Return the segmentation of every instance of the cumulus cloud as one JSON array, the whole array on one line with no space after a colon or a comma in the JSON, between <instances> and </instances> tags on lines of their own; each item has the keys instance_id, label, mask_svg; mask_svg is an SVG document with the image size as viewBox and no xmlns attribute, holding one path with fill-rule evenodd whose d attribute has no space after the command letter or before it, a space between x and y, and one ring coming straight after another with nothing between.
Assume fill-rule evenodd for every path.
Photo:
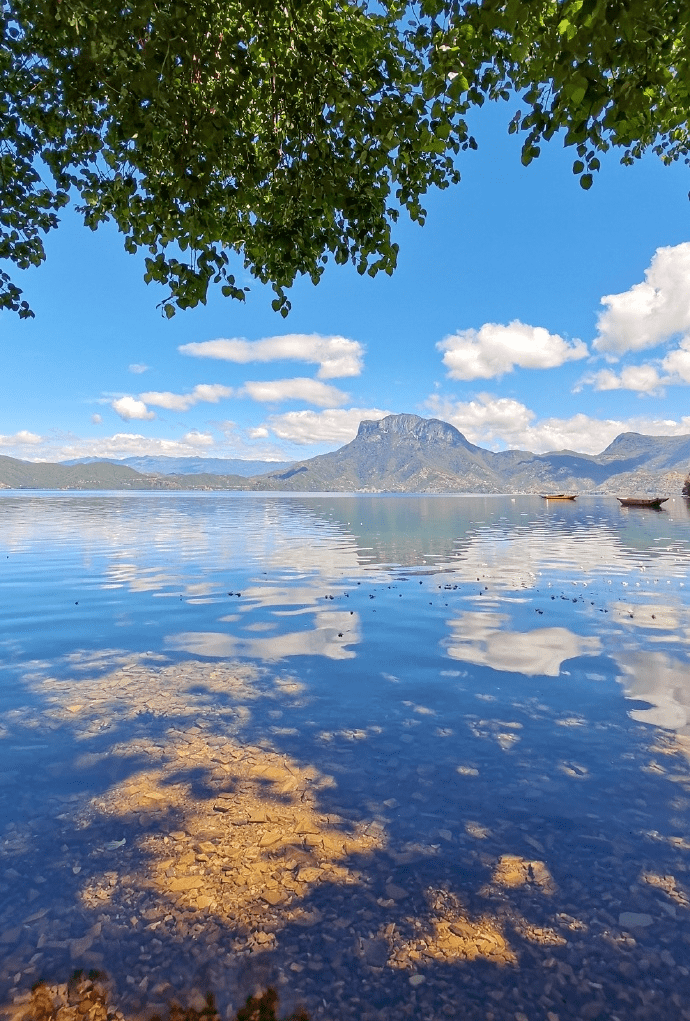
<instances>
[{"instance_id":1,"label":"cumulus cloud","mask_svg":"<svg viewBox=\"0 0 690 1021\"><path fill-rule=\"evenodd\" d=\"M42 437L39 435L26 430L21 430L12 435L4 435L0 434L0 447L8 448L28 445L33 446L42 442Z\"/></svg>"},{"instance_id":2,"label":"cumulus cloud","mask_svg":"<svg viewBox=\"0 0 690 1021\"><path fill-rule=\"evenodd\" d=\"M662 366L670 375L668 382L675 382L683 384L690 383L690 337L683 339L679 348L670 352L662 361Z\"/></svg>"},{"instance_id":3,"label":"cumulus cloud","mask_svg":"<svg viewBox=\"0 0 690 1021\"><path fill-rule=\"evenodd\" d=\"M202 433L197 430L191 430L183 436L180 442L187 445L197 448L208 448L214 444L213 436L209 433Z\"/></svg>"},{"instance_id":4,"label":"cumulus cloud","mask_svg":"<svg viewBox=\"0 0 690 1021\"><path fill-rule=\"evenodd\" d=\"M665 377L661 377L655 367L649 363L635 366L627 366L618 373L610 369L603 369L595 373L585 376L576 388L576 392L584 385L592 385L596 391L606 391L622 389L645 393L652 393L658 390L663 385L672 381Z\"/></svg>"},{"instance_id":5,"label":"cumulus cloud","mask_svg":"<svg viewBox=\"0 0 690 1021\"><path fill-rule=\"evenodd\" d=\"M645 272L645 280L633 285L628 291L602 297L601 302L606 308L598 317L598 335L593 343L595 350L617 356L629 351L637 351L657 346L679 334L690 334L690 241L676 246L658 248Z\"/></svg>"},{"instance_id":6,"label":"cumulus cloud","mask_svg":"<svg viewBox=\"0 0 690 1021\"><path fill-rule=\"evenodd\" d=\"M199 384L194 387L193 393L196 399L201 402L216 403L223 398L231 397L234 389L221 384Z\"/></svg>"},{"instance_id":7,"label":"cumulus cloud","mask_svg":"<svg viewBox=\"0 0 690 1021\"><path fill-rule=\"evenodd\" d=\"M348 400L349 395L333 386L311 378L297 377L297 378L266 381L247 381L240 392L258 402L275 403L289 399L303 401L320 407L339 406Z\"/></svg>"},{"instance_id":8,"label":"cumulus cloud","mask_svg":"<svg viewBox=\"0 0 690 1021\"><path fill-rule=\"evenodd\" d=\"M91 416L91 420L92 424L96 425L101 424L103 420L101 415L97 413L95 413Z\"/></svg>"},{"instance_id":9,"label":"cumulus cloud","mask_svg":"<svg viewBox=\"0 0 690 1021\"><path fill-rule=\"evenodd\" d=\"M195 402L191 395L182 395L169 392L146 392L139 395L142 401L168 410L179 411L187 411Z\"/></svg>"},{"instance_id":10,"label":"cumulus cloud","mask_svg":"<svg viewBox=\"0 0 690 1021\"><path fill-rule=\"evenodd\" d=\"M627 366L617 372L609 368L586 374L573 389L578 392L585 386L593 386L595 390L603 391L612 390L630 390L642 393L659 393L661 388L666 386L683 385L690 383L690 336L682 340L679 347L667 353L663 359L658 359L653 362Z\"/></svg>"},{"instance_id":11,"label":"cumulus cloud","mask_svg":"<svg viewBox=\"0 0 690 1021\"><path fill-rule=\"evenodd\" d=\"M233 392L233 388L218 384L198 384L189 394L176 394L168 391L164 392L148 392L140 394L140 400L146 403L169 410L184 412L198 403L202 402L217 403L220 399L231 396Z\"/></svg>"},{"instance_id":12,"label":"cumulus cloud","mask_svg":"<svg viewBox=\"0 0 690 1021\"><path fill-rule=\"evenodd\" d=\"M349 409L330 409L320 412L305 410L295 411L268 417L267 424L279 439L302 445L330 442L347 443L356 436L360 421L365 419L378 420L387 416L392 412L380 409L353 408Z\"/></svg>"},{"instance_id":13,"label":"cumulus cloud","mask_svg":"<svg viewBox=\"0 0 690 1021\"><path fill-rule=\"evenodd\" d=\"M142 401L130 396L126 396L121 398L113 400L111 406L118 416L125 421L136 420L150 420L156 417L154 412L148 410L146 404Z\"/></svg>"},{"instance_id":14,"label":"cumulus cloud","mask_svg":"<svg viewBox=\"0 0 690 1021\"><path fill-rule=\"evenodd\" d=\"M454 425L472 442L485 446L492 445L503 440L504 435L514 437L527 433L536 414L516 399L496 397L490 394L482 393L471 401L463 402L445 399L435 394L426 401L426 407L433 416ZM517 445L509 442L510 446Z\"/></svg>"},{"instance_id":15,"label":"cumulus cloud","mask_svg":"<svg viewBox=\"0 0 690 1021\"><path fill-rule=\"evenodd\" d=\"M600 453L619 433L630 431L651 435L683 435L690 432L690 416L685 416L679 421L649 418L639 416L624 420L593 418L582 413L566 418L551 417L539 420L535 412L517 401L485 393L468 402L455 401L432 395L425 404L433 415L454 425L473 443L492 449L504 448L530 450L536 453L565 449L592 454Z\"/></svg>"},{"instance_id":16,"label":"cumulus cloud","mask_svg":"<svg viewBox=\"0 0 690 1021\"><path fill-rule=\"evenodd\" d=\"M263 439L269 437L269 432L267 428L263 426L260 426L255 428L250 428L247 433L250 439Z\"/></svg>"},{"instance_id":17,"label":"cumulus cloud","mask_svg":"<svg viewBox=\"0 0 690 1021\"><path fill-rule=\"evenodd\" d=\"M589 354L586 344L579 340L569 342L558 335L552 334L542 327L535 327L516 320L507 325L486 322L479 330L467 329L445 338L436 345L437 349L444 352L443 361L449 378L460 380L491 379L512 371L516 367L539 369L555 368L567 362L584 358Z\"/></svg>"},{"instance_id":18,"label":"cumulus cloud","mask_svg":"<svg viewBox=\"0 0 690 1021\"><path fill-rule=\"evenodd\" d=\"M250 341L243 338L219 339L198 343L191 343L180 346L177 350L186 355L224 360L239 364L254 362L270 362L284 360L300 361L320 365L317 376L322 379L356 376L360 375L363 367L364 348L359 342L335 335L303 334L289 334Z\"/></svg>"},{"instance_id":19,"label":"cumulus cloud","mask_svg":"<svg viewBox=\"0 0 690 1021\"><path fill-rule=\"evenodd\" d=\"M149 370L150 366L142 363L133 363L128 366L130 372L134 374L142 374Z\"/></svg>"}]
</instances>

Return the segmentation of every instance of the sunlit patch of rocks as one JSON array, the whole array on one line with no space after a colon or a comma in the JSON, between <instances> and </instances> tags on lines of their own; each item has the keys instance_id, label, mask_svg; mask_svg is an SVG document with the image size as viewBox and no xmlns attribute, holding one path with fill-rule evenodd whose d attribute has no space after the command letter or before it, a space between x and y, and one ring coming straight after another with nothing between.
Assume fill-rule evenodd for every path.
<instances>
[{"instance_id":1,"label":"sunlit patch of rocks","mask_svg":"<svg viewBox=\"0 0 690 1021\"><path fill-rule=\"evenodd\" d=\"M402 699L395 723L313 726L311 754L299 755L300 728L291 725L290 709L312 710L308 688L298 677L246 664L126 656L113 649L96 657L71 656L66 674L36 663L26 672L26 685L40 700L12 711L3 722L5 739L39 742L55 732L67 735L70 743L46 763L46 787L32 792L34 817L4 828L0 850L0 924L1 982L15 1014L28 1005L32 985L45 976L57 1021L115 1021L163 1011L182 995L201 1012L208 989L218 994L221 1018L231 1021L245 993L274 983L289 1008L304 999L313 1017L343 1021L387 1021L394 1016L439 1020L457 1016L460 1001L474 1020L601 1018L690 1021L690 973L681 950L690 943L688 738L675 732L650 738L644 758L631 752L623 764L633 813L628 835L616 834L592 811L584 833L533 807L550 792L588 798L604 773L557 750L548 760L527 756L530 720L568 737L589 725L585 717L564 715L540 702L517 703L465 714L463 743L433 759L419 754L438 722L418 703ZM64 980L74 968L105 969L113 978L106 1016L86 988L77 1002ZM669 832L651 829L643 784L669 783ZM71 794L72 779L91 777L99 782ZM580 868L581 849L594 850L586 877ZM392 797L391 782L404 770L407 786ZM12 789L20 774L15 769L2 790ZM292 753L278 750L284 736L292 741ZM523 807L510 819L511 798ZM539 967L538 987L528 978ZM632 859L633 876L621 879ZM503 796L505 812L492 802Z\"/></svg>"},{"instance_id":2,"label":"sunlit patch of rocks","mask_svg":"<svg viewBox=\"0 0 690 1021\"><path fill-rule=\"evenodd\" d=\"M359 855L367 856L384 846L383 830L377 825L352 825L337 815L321 815L317 806L319 792L334 785L333 778L259 746L239 746L230 740L210 745L205 735L173 732L158 768L141 772L114 788L92 806L97 811L128 823L133 813L142 827L148 828L159 814L176 819L176 828L165 834L144 832L137 845L147 865L136 883L144 900L153 900L160 921L170 910L203 911L225 924L247 930L232 943L237 953L275 943L275 931L294 921L310 925L318 914L300 907L311 887L321 884L351 885L362 881L361 872L343 863ZM179 768L178 756L187 769L212 767L206 796L195 794L189 781L176 782ZM100 900L118 899L106 874L82 893L90 907ZM250 931L258 912L261 916L262 932ZM149 929L154 918L149 908Z\"/></svg>"}]
</instances>

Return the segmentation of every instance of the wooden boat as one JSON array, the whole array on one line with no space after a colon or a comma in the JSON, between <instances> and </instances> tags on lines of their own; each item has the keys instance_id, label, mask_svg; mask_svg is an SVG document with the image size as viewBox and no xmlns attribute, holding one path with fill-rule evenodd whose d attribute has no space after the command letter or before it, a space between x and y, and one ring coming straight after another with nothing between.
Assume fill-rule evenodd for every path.
<instances>
[{"instance_id":1,"label":"wooden boat","mask_svg":"<svg viewBox=\"0 0 690 1021\"><path fill-rule=\"evenodd\" d=\"M574 501L577 497L576 495L572 495L560 493L561 494L545 494L541 497L546 500L567 500Z\"/></svg>"},{"instance_id":2,"label":"wooden boat","mask_svg":"<svg viewBox=\"0 0 690 1021\"><path fill-rule=\"evenodd\" d=\"M666 502L670 498L663 498L659 497L651 498L640 498L629 497L625 498L617 498L622 506L629 507L639 507L655 509L660 509L661 505Z\"/></svg>"}]
</instances>

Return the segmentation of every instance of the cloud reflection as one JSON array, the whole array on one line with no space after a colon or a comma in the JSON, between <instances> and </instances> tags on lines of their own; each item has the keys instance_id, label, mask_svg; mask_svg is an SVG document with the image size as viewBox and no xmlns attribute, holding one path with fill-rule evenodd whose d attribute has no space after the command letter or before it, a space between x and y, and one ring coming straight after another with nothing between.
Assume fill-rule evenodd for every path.
<instances>
[{"instance_id":1,"label":"cloud reflection","mask_svg":"<svg viewBox=\"0 0 690 1021\"><path fill-rule=\"evenodd\" d=\"M600 638L578 635L565 628L559 627L536 629L526 632L505 631L501 627L509 618L505 615L496 613L464 612L455 619L448 622L451 632L446 648L447 654L454 659L507 672L518 672L527 676L558 676L564 661L583 655L597 655L601 649Z\"/></svg>"},{"instance_id":2,"label":"cloud reflection","mask_svg":"<svg viewBox=\"0 0 690 1021\"><path fill-rule=\"evenodd\" d=\"M313 630L292 632L264 637L239 637L219 632L182 632L169 636L164 640L167 649L196 655L220 658L233 657L245 657L272 663L293 656L316 655L335 660L354 659L357 653L347 646L361 642L358 615L347 612L325 611L315 613L316 626Z\"/></svg>"},{"instance_id":3,"label":"cloud reflection","mask_svg":"<svg viewBox=\"0 0 690 1021\"><path fill-rule=\"evenodd\" d=\"M681 731L687 727L690 716L690 674L687 663L662 652L640 651L615 655L615 661L624 674L618 679L623 685L626 695L630 698L651 703L651 708L630 710L629 715L635 720L670 730Z\"/></svg>"},{"instance_id":4,"label":"cloud reflection","mask_svg":"<svg viewBox=\"0 0 690 1021\"><path fill-rule=\"evenodd\" d=\"M646 639L651 642L666 641L690 642L690 611L688 607L666 603L633 603L619 601L611 603L609 608L613 612L615 621L631 628L643 628L655 632Z\"/></svg>"}]
</instances>

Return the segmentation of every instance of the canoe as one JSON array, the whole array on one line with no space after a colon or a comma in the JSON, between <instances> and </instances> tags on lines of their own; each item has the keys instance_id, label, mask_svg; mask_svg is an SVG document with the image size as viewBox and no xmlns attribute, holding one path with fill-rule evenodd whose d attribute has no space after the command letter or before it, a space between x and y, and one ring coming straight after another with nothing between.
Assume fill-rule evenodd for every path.
<instances>
[{"instance_id":1,"label":"canoe","mask_svg":"<svg viewBox=\"0 0 690 1021\"><path fill-rule=\"evenodd\" d=\"M651 508L654 509L660 509L661 505L666 502L670 498L637 498L630 497L626 498L617 498L622 506L630 507L630 506Z\"/></svg>"},{"instance_id":2,"label":"canoe","mask_svg":"<svg viewBox=\"0 0 690 1021\"><path fill-rule=\"evenodd\" d=\"M562 494L548 494L542 495L542 498L546 500L569 500L573 501L578 497L575 495L570 495L560 493Z\"/></svg>"}]
</instances>

